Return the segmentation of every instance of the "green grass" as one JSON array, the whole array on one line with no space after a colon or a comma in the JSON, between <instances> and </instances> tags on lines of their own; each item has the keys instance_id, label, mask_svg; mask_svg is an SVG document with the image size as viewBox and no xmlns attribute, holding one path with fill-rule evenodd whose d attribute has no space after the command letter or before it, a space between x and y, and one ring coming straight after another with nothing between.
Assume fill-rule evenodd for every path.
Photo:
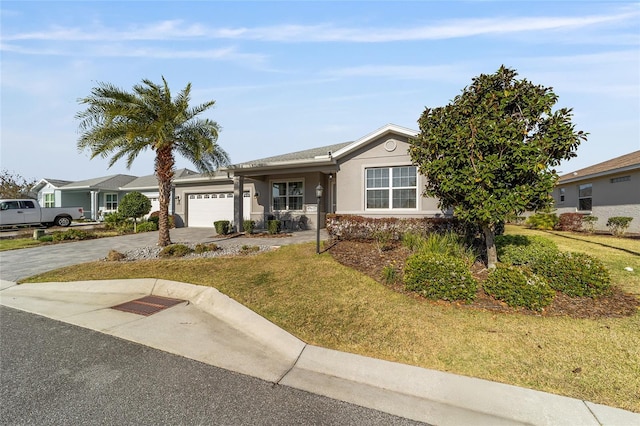
<instances>
[{"instance_id":1,"label":"green grass","mask_svg":"<svg viewBox=\"0 0 640 426\"><path fill-rule=\"evenodd\" d=\"M166 260L131 262L96 262L64 268L31 278L28 282L67 281L94 279L140 278L161 278L215 287L308 343L348 352L541 390L640 412L640 312L630 317L595 320L503 314L467 308L461 305L427 301L397 293L367 277L334 261L329 253L316 255L314 243L286 247L254 256L187 260ZM541 232L509 227L507 231L548 235L564 249L587 251L617 270L612 272L614 284L640 295L640 257L606 245L638 251L639 241L596 237L592 243L567 238L573 234ZM624 271L624 266L633 266L633 273Z\"/></svg>"},{"instance_id":2,"label":"green grass","mask_svg":"<svg viewBox=\"0 0 640 426\"><path fill-rule=\"evenodd\" d=\"M39 241L32 238L21 238L17 239L4 239L0 240L0 251L12 250L19 249L27 248L44 244Z\"/></svg>"}]
</instances>

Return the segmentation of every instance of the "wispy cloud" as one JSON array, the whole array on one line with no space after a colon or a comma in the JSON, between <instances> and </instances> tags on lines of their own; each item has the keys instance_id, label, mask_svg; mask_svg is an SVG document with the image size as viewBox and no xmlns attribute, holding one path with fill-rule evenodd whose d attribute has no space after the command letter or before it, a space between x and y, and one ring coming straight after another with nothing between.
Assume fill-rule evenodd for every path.
<instances>
[{"instance_id":1,"label":"wispy cloud","mask_svg":"<svg viewBox=\"0 0 640 426\"><path fill-rule=\"evenodd\" d=\"M478 19L461 19L411 27L357 27L353 28L340 26L330 23L323 23L312 25L300 25L290 24L256 27L228 27L224 28L212 27L197 23L186 23L182 20L167 20L145 25L130 26L125 29L110 28L99 26L89 29L74 27L56 27L43 31L8 34L2 35L5 41L31 40L50 41L117 41L187 39L228 39L285 42L338 42L371 43L450 39L486 35L494 35L543 31L558 31L604 25L616 25L637 19L640 14L637 8L610 14L560 17L556 16L518 17L507 16Z\"/></svg>"}]
</instances>

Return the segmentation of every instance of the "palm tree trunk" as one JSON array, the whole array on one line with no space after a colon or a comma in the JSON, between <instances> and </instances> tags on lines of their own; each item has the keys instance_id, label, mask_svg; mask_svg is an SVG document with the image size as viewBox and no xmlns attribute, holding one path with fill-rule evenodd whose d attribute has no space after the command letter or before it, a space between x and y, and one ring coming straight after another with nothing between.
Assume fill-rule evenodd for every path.
<instances>
[{"instance_id":1,"label":"palm tree trunk","mask_svg":"<svg viewBox=\"0 0 640 426\"><path fill-rule=\"evenodd\" d=\"M159 227L158 246L164 247L171 244L170 234L169 215L168 210L170 201L172 184L174 172L173 173L174 159L171 147L164 147L156 151L155 166L159 189Z\"/></svg>"}]
</instances>

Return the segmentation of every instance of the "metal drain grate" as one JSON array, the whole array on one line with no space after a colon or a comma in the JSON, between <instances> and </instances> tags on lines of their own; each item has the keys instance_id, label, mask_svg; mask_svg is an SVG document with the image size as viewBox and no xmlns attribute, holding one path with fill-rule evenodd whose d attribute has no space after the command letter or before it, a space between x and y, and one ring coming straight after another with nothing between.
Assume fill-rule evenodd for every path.
<instances>
[{"instance_id":1,"label":"metal drain grate","mask_svg":"<svg viewBox=\"0 0 640 426\"><path fill-rule=\"evenodd\" d=\"M111 307L114 309L122 311L141 315L148 316L175 305L184 302L184 300L175 299L158 296L148 296Z\"/></svg>"}]
</instances>

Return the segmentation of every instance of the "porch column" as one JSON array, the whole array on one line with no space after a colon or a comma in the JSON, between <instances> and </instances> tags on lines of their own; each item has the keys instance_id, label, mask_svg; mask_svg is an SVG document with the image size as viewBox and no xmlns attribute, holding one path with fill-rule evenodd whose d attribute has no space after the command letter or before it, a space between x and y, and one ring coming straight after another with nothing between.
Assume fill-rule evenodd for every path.
<instances>
[{"instance_id":1,"label":"porch column","mask_svg":"<svg viewBox=\"0 0 640 426\"><path fill-rule=\"evenodd\" d=\"M244 202L243 198L244 194L244 176L234 176L233 180L234 186L234 227L236 232L243 232L243 223L244 217L243 206Z\"/></svg>"},{"instance_id":2,"label":"porch column","mask_svg":"<svg viewBox=\"0 0 640 426\"><path fill-rule=\"evenodd\" d=\"M99 199L98 201L99 193L101 191L90 191L91 199L91 219L96 222L99 218L98 219L99 203Z\"/></svg>"}]
</instances>

